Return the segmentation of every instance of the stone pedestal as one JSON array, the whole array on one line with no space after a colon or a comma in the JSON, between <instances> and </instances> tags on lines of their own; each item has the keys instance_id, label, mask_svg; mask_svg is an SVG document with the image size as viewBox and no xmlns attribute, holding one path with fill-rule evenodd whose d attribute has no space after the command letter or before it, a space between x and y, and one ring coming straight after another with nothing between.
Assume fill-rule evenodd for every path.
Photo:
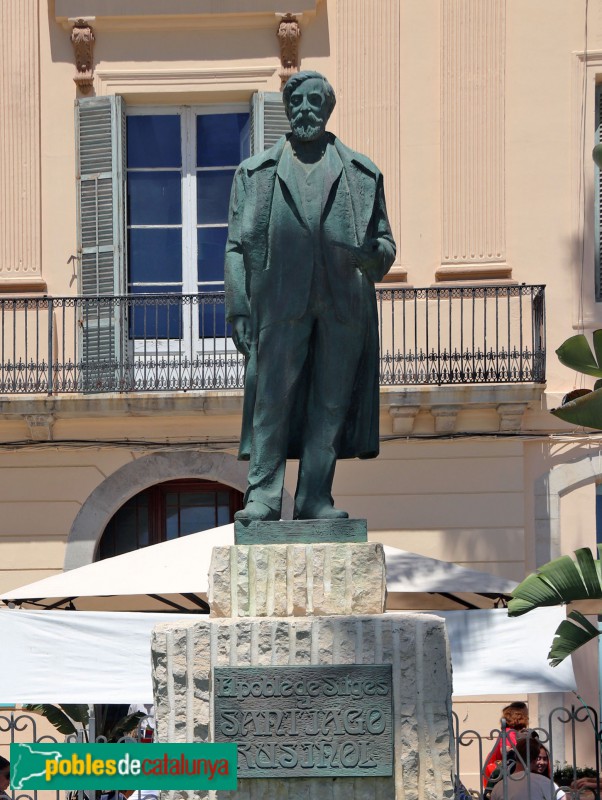
<instances>
[{"instance_id":1,"label":"stone pedestal","mask_svg":"<svg viewBox=\"0 0 602 800\"><path fill-rule=\"evenodd\" d=\"M249 677L271 674L304 674L289 668L316 667L308 672L308 681L333 665L346 665L347 688L373 664L390 676L391 730L387 732L391 755L389 775L370 775L369 751L363 752L368 774L349 776L354 746L349 723L378 717L372 683L364 681L362 689L346 697L329 698L330 710L320 710L323 697L307 698L307 711L295 712L300 723L279 742L276 723L267 718L276 742L257 759L263 741L256 724L245 724L244 730L258 733L255 741L245 745L245 771L253 775L258 763L260 777L240 777L237 793L219 792L240 800L436 800L453 797L451 753L451 670L444 620L428 614L383 613L385 597L384 559L380 544L264 545L215 548L210 575L211 616L199 622L166 623L155 628L153 639L153 666L158 740L164 742L203 742L224 739L225 725L216 726L214 716L217 668L250 668ZM267 698L249 699L247 708L283 709L287 703L275 699L273 685ZM265 777L271 770L293 763L298 767L294 777ZM174 797L208 797L207 793L177 792ZM265 712L240 712L252 719L266 717ZM341 721L354 704L363 710L347 715L344 731ZM312 765L312 777L298 777L306 765ZM322 695L316 681L312 696Z\"/></svg>"}]
</instances>

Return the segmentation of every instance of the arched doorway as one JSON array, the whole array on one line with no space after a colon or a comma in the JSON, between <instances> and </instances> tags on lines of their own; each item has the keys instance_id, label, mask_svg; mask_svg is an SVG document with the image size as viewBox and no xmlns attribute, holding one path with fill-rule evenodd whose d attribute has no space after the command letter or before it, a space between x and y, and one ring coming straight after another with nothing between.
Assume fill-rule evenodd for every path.
<instances>
[{"instance_id":1,"label":"arched doorway","mask_svg":"<svg viewBox=\"0 0 602 800\"><path fill-rule=\"evenodd\" d=\"M98 561L158 543L175 539L196 532L209 529L232 522L236 511L243 506L243 494L232 487L215 481L196 479L176 479L152 485L132 497L121 506L107 524L96 549L94 560Z\"/></svg>"}]
</instances>

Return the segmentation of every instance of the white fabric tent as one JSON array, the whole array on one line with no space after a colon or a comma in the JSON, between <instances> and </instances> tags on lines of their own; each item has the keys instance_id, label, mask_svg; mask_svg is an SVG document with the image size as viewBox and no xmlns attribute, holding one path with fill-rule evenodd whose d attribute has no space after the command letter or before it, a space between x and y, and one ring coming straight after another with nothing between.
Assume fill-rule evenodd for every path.
<instances>
[{"instance_id":1,"label":"white fabric tent","mask_svg":"<svg viewBox=\"0 0 602 800\"><path fill-rule=\"evenodd\" d=\"M0 703L50 702L69 703L152 703L150 640L151 630L158 622L195 619L190 615L135 613L5 610L0 612L0 635L4 645L5 658L0 661ZM451 647L455 696L501 694L510 697L526 693L570 691L576 688L570 659L552 670L546 658L554 631L564 615L563 608L545 608L518 618L509 618L505 609L444 612Z\"/></svg>"},{"instance_id":2,"label":"white fabric tent","mask_svg":"<svg viewBox=\"0 0 602 800\"><path fill-rule=\"evenodd\" d=\"M17 604L24 608L74 608L78 610L162 611L172 609L176 611L206 610L209 566L213 547L234 544L233 524L230 524L100 561L23 586L0 595L0 600ZM462 608L491 607L499 596L508 595L517 584L510 580L385 545L387 572L388 609L446 610Z\"/></svg>"}]
</instances>

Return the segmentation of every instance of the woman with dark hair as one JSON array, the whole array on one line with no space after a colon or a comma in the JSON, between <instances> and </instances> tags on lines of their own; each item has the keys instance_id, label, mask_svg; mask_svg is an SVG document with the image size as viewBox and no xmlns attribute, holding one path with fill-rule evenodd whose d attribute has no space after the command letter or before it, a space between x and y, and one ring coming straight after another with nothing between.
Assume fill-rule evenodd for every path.
<instances>
[{"instance_id":1,"label":"woman with dark hair","mask_svg":"<svg viewBox=\"0 0 602 800\"><path fill-rule=\"evenodd\" d=\"M551 781L550 772L550 763L547 749L540 741L534 731L525 735L519 735L514 749L516 757L513 770L507 776L506 782L501 778L493 788L491 795L491 800L502 800L506 796L507 800L558 800L565 797L564 793ZM506 783L506 795L504 791Z\"/></svg>"},{"instance_id":2,"label":"woman with dark hair","mask_svg":"<svg viewBox=\"0 0 602 800\"><path fill-rule=\"evenodd\" d=\"M539 742L539 749L533 759L532 757L530 768L533 773L542 775L549 779L552 777L552 765L550 759L549 752L546 746ZM565 797L565 792L554 783L554 787L556 800L560 800Z\"/></svg>"},{"instance_id":3,"label":"woman with dark hair","mask_svg":"<svg viewBox=\"0 0 602 800\"><path fill-rule=\"evenodd\" d=\"M527 705L521 701L514 701L502 709L502 717L506 722L506 741L505 739L506 750L510 750L514 748L516 744L518 732L527 728L529 723L528 710ZM493 749L487 757L483 769L483 787L486 788L490 777L495 770L500 767L503 759L503 737L500 735Z\"/></svg>"},{"instance_id":4,"label":"woman with dark hair","mask_svg":"<svg viewBox=\"0 0 602 800\"><path fill-rule=\"evenodd\" d=\"M6 791L9 786L10 780L10 762L4 757L0 756L0 800L10 800L10 798Z\"/></svg>"}]
</instances>

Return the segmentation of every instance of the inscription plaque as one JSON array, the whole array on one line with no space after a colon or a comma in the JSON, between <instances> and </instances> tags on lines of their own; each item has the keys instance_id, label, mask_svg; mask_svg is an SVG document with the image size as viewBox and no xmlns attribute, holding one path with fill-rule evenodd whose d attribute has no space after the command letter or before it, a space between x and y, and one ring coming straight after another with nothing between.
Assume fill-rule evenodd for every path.
<instances>
[{"instance_id":1,"label":"inscription plaque","mask_svg":"<svg viewBox=\"0 0 602 800\"><path fill-rule=\"evenodd\" d=\"M214 741L238 744L238 778L345 776L390 776L393 772L392 685L391 665L340 665L326 666L213 667Z\"/></svg>"}]
</instances>

